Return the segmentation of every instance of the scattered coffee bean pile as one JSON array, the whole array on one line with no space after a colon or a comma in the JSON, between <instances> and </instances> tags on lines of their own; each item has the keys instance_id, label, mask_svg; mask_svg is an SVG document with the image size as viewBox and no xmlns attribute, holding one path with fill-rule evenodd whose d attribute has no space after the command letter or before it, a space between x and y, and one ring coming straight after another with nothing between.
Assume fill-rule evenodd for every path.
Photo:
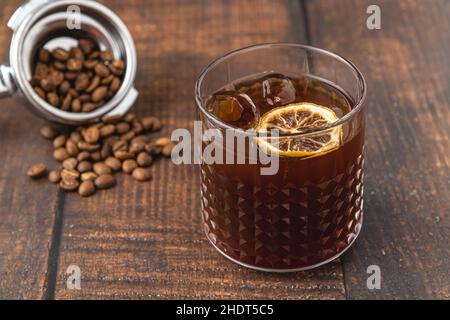
<instances>
[{"instance_id":1,"label":"scattered coffee bean pile","mask_svg":"<svg viewBox=\"0 0 450 320\"><path fill-rule=\"evenodd\" d=\"M108 189L116 184L114 174L121 171L132 176L135 180L143 182L152 179L152 173L150 168L155 158L162 156L170 158L173 147L170 138L164 137L153 139L144 134L160 131L162 125L159 119L152 117L137 118L134 114L128 114L124 117L104 119L100 122L89 126L82 126L75 128L72 132L61 133L49 126L41 127L41 135L48 140L52 140L54 149L53 154L54 159L61 163L61 169L49 171L48 178L52 183L59 184L60 188L67 191L77 191L82 197L92 196L96 190ZM30 167L26 173L34 180L45 176L47 172L46 165L39 163Z\"/></svg>"},{"instance_id":2,"label":"scattered coffee bean pile","mask_svg":"<svg viewBox=\"0 0 450 320\"><path fill-rule=\"evenodd\" d=\"M67 50L59 48L49 51L42 47L38 52L37 62L33 76L30 82L37 94L51 105L64 111L78 112L90 112L105 104L119 89L122 83L122 77L125 71L125 64L123 60L116 60L110 51L100 51L96 43L89 39L80 39L77 46Z\"/></svg>"}]
</instances>

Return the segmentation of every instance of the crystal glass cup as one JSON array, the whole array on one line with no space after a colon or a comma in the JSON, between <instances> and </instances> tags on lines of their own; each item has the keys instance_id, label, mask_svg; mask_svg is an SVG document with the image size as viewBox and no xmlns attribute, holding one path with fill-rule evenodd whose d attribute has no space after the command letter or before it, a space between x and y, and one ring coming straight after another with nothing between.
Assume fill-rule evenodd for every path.
<instances>
[{"instance_id":1,"label":"crystal glass cup","mask_svg":"<svg viewBox=\"0 0 450 320\"><path fill-rule=\"evenodd\" d=\"M243 136L252 141L256 139L253 132L234 127L215 116L208 108L208 100L220 89L233 88L233 84L254 75L274 72L298 78L314 79L330 85L343 93L350 103L351 110L329 125L311 132L299 133L296 138L318 135L330 130L340 130L340 143L338 148L313 157L291 157L279 156L277 173L270 175L262 175L260 170L264 165L260 163L201 163L201 194L203 225L207 237L214 247L227 258L243 266L264 271L283 272L296 271L314 268L335 259L351 246L360 232L363 219L363 160L365 119L364 114L364 102L366 95L366 83L361 73L350 61L339 55L325 50L304 45L285 43L277 43L252 46L231 52L212 62L201 74L196 84L195 97L204 133L207 129L216 129L224 133L231 131L237 136ZM250 156L249 150L239 150L244 159L248 160ZM236 151L236 146L224 145L226 151ZM208 147L203 142L203 152Z\"/></svg>"}]
</instances>

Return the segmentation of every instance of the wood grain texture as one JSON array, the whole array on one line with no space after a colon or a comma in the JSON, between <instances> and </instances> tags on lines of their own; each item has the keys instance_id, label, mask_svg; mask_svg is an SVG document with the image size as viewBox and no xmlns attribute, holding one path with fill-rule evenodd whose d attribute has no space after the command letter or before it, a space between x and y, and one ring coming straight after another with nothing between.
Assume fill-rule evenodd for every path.
<instances>
[{"instance_id":1,"label":"wood grain texture","mask_svg":"<svg viewBox=\"0 0 450 320\"><path fill-rule=\"evenodd\" d=\"M41 299L46 297L47 289L48 270L53 268L49 259L49 253L55 249L52 245L52 239L55 224L59 218L61 200L55 187L49 184L45 180L33 182L25 174L28 167L37 162L51 163L51 146L40 137L39 130L43 123L17 102L12 99L5 99L1 101L0 124L0 144L1 148L0 157L0 298L7 299ZM9 1L0 8L1 17L0 22L0 56L7 58L7 49L11 34L5 25L10 16L22 1Z\"/></svg>"},{"instance_id":2,"label":"wood grain texture","mask_svg":"<svg viewBox=\"0 0 450 320\"><path fill-rule=\"evenodd\" d=\"M154 179L151 183L139 184L127 177L120 177L117 188L83 201L75 195L68 195L64 208L64 224L55 297L60 299L81 298L155 299L176 298L228 298L341 299L345 297L341 264L332 264L313 272L290 275L267 275L243 269L226 260L211 247L203 233L200 214L200 201L198 169L194 166L175 166L168 161L161 161L153 167ZM136 84L141 94L137 107L138 114L155 114L167 124L163 133L168 134L175 128L184 127L191 128L196 115L193 99L194 83L202 68L214 58L230 50L260 42L285 41L304 41L300 3L293 1L132 1L117 1L106 1L125 21L135 39L138 52L139 68ZM77 264L82 270L82 291L65 290L65 270L71 264Z\"/></svg>"},{"instance_id":3,"label":"wood grain texture","mask_svg":"<svg viewBox=\"0 0 450 320\"><path fill-rule=\"evenodd\" d=\"M359 66L366 78L369 89L366 106L368 115L366 141L365 220L362 232L356 244L344 258L346 291L349 298L403 298L416 299L431 298L450 299L450 232L450 154L450 95L450 35L446 30L450 30L450 2L445 0L407 1L376 1L382 12L382 30L373 31L366 29L366 8L375 1L341 0L306 1L312 44L335 51L347 57ZM366 268L371 264L379 265L382 273L382 289L370 291L366 288Z\"/></svg>"},{"instance_id":4,"label":"wood grain texture","mask_svg":"<svg viewBox=\"0 0 450 320\"><path fill-rule=\"evenodd\" d=\"M64 195L46 181L30 182L24 174L28 166L36 161L56 165L51 158L51 146L37 135L42 122L12 99L3 100L0 118L0 298L114 299L219 298L251 299L264 298L299 299L323 299L450 298L450 155L450 77L450 20L450 2L446 0L392 0L376 1L382 9L382 30L372 32L366 28L366 8L373 0L257 0L245 1L155 0L104 0L124 20L134 37L139 57L139 68L136 84L141 94L135 110L141 115L154 114L167 124L161 135L168 135L174 128L191 127L196 115L193 99L193 83L203 67L214 58L230 50L257 43L280 41L306 42L343 54L358 65L368 81L365 201L365 220L362 232L354 247L341 260L313 271L286 275L265 274L241 268L221 257L206 240L201 226L198 169L194 166L175 166L168 161L160 161L153 167L154 181L140 185L129 177L120 175L117 187L83 200L74 194ZM5 56L10 35L5 25L10 15L22 0L7 0L0 10L0 56ZM82 274L82 291L66 290L66 268L72 264L80 266ZM366 287L366 267L379 264L382 274L382 290L369 291Z\"/></svg>"}]
</instances>

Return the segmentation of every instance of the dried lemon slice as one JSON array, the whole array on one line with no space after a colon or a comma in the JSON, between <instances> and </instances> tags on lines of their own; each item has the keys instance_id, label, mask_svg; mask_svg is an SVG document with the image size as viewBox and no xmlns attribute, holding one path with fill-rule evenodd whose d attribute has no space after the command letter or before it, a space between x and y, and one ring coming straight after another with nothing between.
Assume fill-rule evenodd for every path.
<instances>
[{"instance_id":1,"label":"dried lemon slice","mask_svg":"<svg viewBox=\"0 0 450 320\"><path fill-rule=\"evenodd\" d=\"M342 135L342 127L341 125L317 132L303 133L311 129L323 127L336 121L339 119L333 110L323 106L311 103L301 102L273 109L262 116L255 130L260 133L268 133L272 130L277 129L280 133L302 134L297 136L263 137L258 137L256 142L267 152L292 157L304 157L323 155L340 147Z\"/></svg>"}]
</instances>

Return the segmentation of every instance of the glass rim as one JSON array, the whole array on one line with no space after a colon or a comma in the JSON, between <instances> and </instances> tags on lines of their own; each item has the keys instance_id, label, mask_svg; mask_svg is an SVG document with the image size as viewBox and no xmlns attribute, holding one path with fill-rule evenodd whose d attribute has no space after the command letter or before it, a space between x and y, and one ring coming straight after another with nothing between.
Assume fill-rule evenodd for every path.
<instances>
[{"instance_id":1,"label":"glass rim","mask_svg":"<svg viewBox=\"0 0 450 320\"><path fill-rule=\"evenodd\" d=\"M246 130L231 125L223 121L208 111L201 99L200 91L205 77L211 69L227 59L240 54L260 49L279 47L288 47L302 49L322 54L333 58L343 63L355 72L360 86L359 91L361 95L357 102L356 100L351 111L338 120L325 126L315 128L298 133L286 133L280 132L278 136L296 136L309 134L313 132L320 132L334 128L345 123L353 118L360 110L362 108L366 98L367 92L367 84L364 77L358 68L349 60L341 55L334 52L308 45L288 42L275 42L271 43L257 44L237 49L229 52L215 59L206 66L200 74L195 85L195 102L200 110L208 119L226 129L233 130L245 135L255 135L256 131L254 129Z\"/></svg>"}]
</instances>

